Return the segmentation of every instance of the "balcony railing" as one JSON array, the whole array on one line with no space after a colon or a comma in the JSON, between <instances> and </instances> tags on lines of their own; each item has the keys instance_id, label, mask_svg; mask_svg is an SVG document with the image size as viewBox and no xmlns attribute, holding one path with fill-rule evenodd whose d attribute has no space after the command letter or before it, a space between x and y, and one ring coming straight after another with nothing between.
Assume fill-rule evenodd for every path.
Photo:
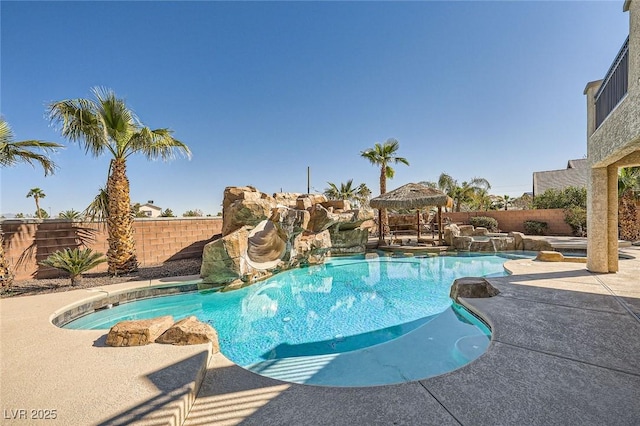
<instances>
[{"instance_id":1,"label":"balcony railing","mask_svg":"<svg viewBox=\"0 0 640 426\"><path fill-rule=\"evenodd\" d=\"M595 98L596 120L596 128L598 128L625 95L628 89L628 69L629 47L629 36L627 38L607 73L600 88L596 94Z\"/></svg>"}]
</instances>

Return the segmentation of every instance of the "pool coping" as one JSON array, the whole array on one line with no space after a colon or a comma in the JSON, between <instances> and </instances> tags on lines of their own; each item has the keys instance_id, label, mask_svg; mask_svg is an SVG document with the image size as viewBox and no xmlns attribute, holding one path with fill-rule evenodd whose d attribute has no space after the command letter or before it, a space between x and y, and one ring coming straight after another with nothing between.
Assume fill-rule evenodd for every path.
<instances>
[{"instance_id":1,"label":"pool coping","mask_svg":"<svg viewBox=\"0 0 640 426\"><path fill-rule=\"evenodd\" d=\"M435 424L556 424L569 423L596 424L604 419L622 424L640 416L640 406L630 403L629 396L640 395L640 372L628 366L640 366L640 320L635 315L640 312L640 289L633 277L640 276L639 248L634 249L635 259L622 262L618 274L590 274L581 264L507 260L512 276L489 279L502 293L492 299L462 299L463 304L481 316L492 328L492 342L487 353L460 369L433 378L404 384L361 388L333 388L291 384L259 376L234 365L221 354L212 354L208 345L181 347L154 344L135 348L108 348L103 345L104 330L65 330L52 324L53 313L84 300L134 289L167 284L161 280L118 284L91 291L83 290L0 300L1 397L3 410L57 409L59 424L157 424L218 424L303 424L424 423L428 417ZM593 329L571 322L578 315ZM632 310L626 311L616 299L626 301ZM29 424L27 420L15 419L9 424ZM572 323L572 328L557 330L562 323ZM520 309L525 318L513 314ZM569 390L564 383L576 383Z\"/></svg>"}]
</instances>

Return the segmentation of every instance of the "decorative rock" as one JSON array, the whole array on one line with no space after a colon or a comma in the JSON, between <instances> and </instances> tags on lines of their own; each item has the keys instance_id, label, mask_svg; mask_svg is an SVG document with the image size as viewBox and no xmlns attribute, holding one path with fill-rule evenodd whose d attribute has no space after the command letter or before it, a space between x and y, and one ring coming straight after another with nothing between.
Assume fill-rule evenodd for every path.
<instances>
[{"instance_id":1,"label":"decorative rock","mask_svg":"<svg viewBox=\"0 0 640 426\"><path fill-rule=\"evenodd\" d=\"M313 204L311 199L307 196L306 195L302 195L297 198L296 203L296 208L300 210L305 210L311 208Z\"/></svg>"},{"instance_id":2,"label":"decorative rock","mask_svg":"<svg viewBox=\"0 0 640 426\"><path fill-rule=\"evenodd\" d=\"M246 262L242 259L242 255L247 252L250 227L243 227L243 228L210 243L206 244L203 250L203 255L200 275L205 283L226 284L240 278L246 271Z\"/></svg>"},{"instance_id":3,"label":"decorative rock","mask_svg":"<svg viewBox=\"0 0 640 426\"><path fill-rule=\"evenodd\" d=\"M523 250L528 251L552 251L552 247L550 243L543 237L523 237Z\"/></svg>"},{"instance_id":4,"label":"decorative rock","mask_svg":"<svg viewBox=\"0 0 640 426\"><path fill-rule=\"evenodd\" d=\"M189 345L200 344L212 342L212 352L215 353L219 352L219 347L218 336L215 330L208 324L201 322L194 316L190 316L175 323L159 337L156 340L157 343L180 345Z\"/></svg>"},{"instance_id":5,"label":"decorative rock","mask_svg":"<svg viewBox=\"0 0 640 426\"><path fill-rule=\"evenodd\" d=\"M551 262L562 262L564 261L564 257L562 253L557 252L553 251L539 251L536 257L536 260L540 261Z\"/></svg>"},{"instance_id":6,"label":"decorative rock","mask_svg":"<svg viewBox=\"0 0 640 426\"><path fill-rule=\"evenodd\" d=\"M455 301L459 303L459 297L470 298L481 298L492 297L499 294L499 290L494 287L484 278L472 277L457 278L453 284L450 291L450 297Z\"/></svg>"},{"instance_id":7,"label":"decorative rock","mask_svg":"<svg viewBox=\"0 0 640 426\"><path fill-rule=\"evenodd\" d=\"M143 320L137 320L123 321L116 324L111 328L107 336L106 343L109 346L123 347L124 346L137 346L146 345L152 343L168 329L172 326L174 321L172 316L164 316L156 318Z\"/></svg>"},{"instance_id":8,"label":"decorative rock","mask_svg":"<svg viewBox=\"0 0 640 426\"><path fill-rule=\"evenodd\" d=\"M272 208L275 208L275 201L270 198L259 198L254 200L248 199L241 199L234 202L226 208L223 209L223 220L222 235L225 236L245 226L255 226L262 221L270 217ZM260 193L254 193L253 197L258 197ZM244 193L246 195L253 193Z\"/></svg>"},{"instance_id":9,"label":"decorative rock","mask_svg":"<svg viewBox=\"0 0 640 426\"><path fill-rule=\"evenodd\" d=\"M292 208L296 208L296 199L303 194L297 193L273 193L273 197L277 205L278 206L282 206Z\"/></svg>"},{"instance_id":10,"label":"decorative rock","mask_svg":"<svg viewBox=\"0 0 640 426\"><path fill-rule=\"evenodd\" d=\"M446 245L453 246L453 238L455 237L459 237L460 235L460 231L458 225L454 224L449 224L451 225L447 225L444 229L444 240Z\"/></svg>"},{"instance_id":11,"label":"decorative rock","mask_svg":"<svg viewBox=\"0 0 640 426\"><path fill-rule=\"evenodd\" d=\"M323 207L327 209L332 208L335 210L342 210L346 211L351 210L351 206L349 201L347 200L329 200L322 203L321 204Z\"/></svg>"},{"instance_id":12,"label":"decorative rock","mask_svg":"<svg viewBox=\"0 0 640 426\"><path fill-rule=\"evenodd\" d=\"M458 227L460 232L459 236L473 236L473 233L474 229L473 225L459 225Z\"/></svg>"},{"instance_id":13,"label":"decorative rock","mask_svg":"<svg viewBox=\"0 0 640 426\"><path fill-rule=\"evenodd\" d=\"M310 209L310 218L307 226L307 230L311 232L320 232L325 230L336 223L337 223L337 218L335 214L331 213L325 208L320 204L315 204Z\"/></svg>"},{"instance_id":14,"label":"decorative rock","mask_svg":"<svg viewBox=\"0 0 640 426\"><path fill-rule=\"evenodd\" d=\"M487 228L483 227L476 227L473 229L472 236L485 236L489 233L488 232Z\"/></svg>"},{"instance_id":15,"label":"decorative rock","mask_svg":"<svg viewBox=\"0 0 640 426\"><path fill-rule=\"evenodd\" d=\"M524 244L523 240L524 238L524 234L520 232L511 232L507 235L510 237L513 237L514 241L514 250L524 250Z\"/></svg>"}]
</instances>

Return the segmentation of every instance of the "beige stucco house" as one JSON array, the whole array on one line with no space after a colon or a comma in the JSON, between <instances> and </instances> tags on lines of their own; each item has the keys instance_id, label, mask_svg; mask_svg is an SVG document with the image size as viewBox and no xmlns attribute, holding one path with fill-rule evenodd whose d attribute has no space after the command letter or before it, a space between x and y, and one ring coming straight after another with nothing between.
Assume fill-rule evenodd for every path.
<instances>
[{"instance_id":1,"label":"beige stucco house","mask_svg":"<svg viewBox=\"0 0 640 426\"><path fill-rule=\"evenodd\" d=\"M151 217L153 218L161 216L162 212L161 208L150 203L146 203L142 205L141 205L139 209L140 212L144 213L147 217Z\"/></svg>"},{"instance_id":2,"label":"beige stucco house","mask_svg":"<svg viewBox=\"0 0 640 426\"><path fill-rule=\"evenodd\" d=\"M640 166L640 0L625 0L622 11L629 13L629 37L613 60L610 70L603 79L588 83L584 92L587 98L587 157L589 165L587 188L587 221L588 237L587 268L594 272L618 272L618 171L620 167Z\"/></svg>"}]
</instances>

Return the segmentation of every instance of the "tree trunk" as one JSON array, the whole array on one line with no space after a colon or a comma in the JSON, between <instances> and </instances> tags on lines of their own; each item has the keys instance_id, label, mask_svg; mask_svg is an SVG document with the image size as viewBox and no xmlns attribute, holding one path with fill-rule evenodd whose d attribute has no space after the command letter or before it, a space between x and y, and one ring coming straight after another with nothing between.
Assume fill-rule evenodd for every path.
<instances>
[{"instance_id":1,"label":"tree trunk","mask_svg":"<svg viewBox=\"0 0 640 426\"><path fill-rule=\"evenodd\" d=\"M133 219L131 214L129 181L126 175L126 164L124 159L116 159L112 161L111 173L107 181L108 205L108 213L107 222L109 247L107 252L108 272L115 275L135 271L138 265L135 250L135 242L133 236Z\"/></svg>"},{"instance_id":2,"label":"tree trunk","mask_svg":"<svg viewBox=\"0 0 640 426\"><path fill-rule=\"evenodd\" d=\"M379 241L383 241L385 234L389 232L389 223L388 216L386 208L380 208L380 219L381 233L380 231ZM386 166L384 163L381 167L380 184L380 195L386 194Z\"/></svg>"},{"instance_id":3,"label":"tree trunk","mask_svg":"<svg viewBox=\"0 0 640 426\"><path fill-rule=\"evenodd\" d=\"M630 241L635 241L640 240L640 221L638 221L637 203L631 191L627 191L619 200L619 217L620 233L619 238Z\"/></svg>"},{"instance_id":4,"label":"tree trunk","mask_svg":"<svg viewBox=\"0 0 640 426\"><path fill-rule=\"evenodd\" d=\"M4 242L3 233L0 227L0 285L4 287L5 286L9 286L12 284L14 276L10 269L9 261L6 258L4 250Z\"/></svg>"},{"instance_id":5,"label":"tree trunk","mask_svg":"<svg viewBox=\"0 0 640 426\"><path fill-rule=\"evenodd\" d=\"M41 216L41 215L39 203L39 197L36 195L34 195L34 198L36 206L36 214L39 219L43 218Z\"/></svg>"}]
</instances>

